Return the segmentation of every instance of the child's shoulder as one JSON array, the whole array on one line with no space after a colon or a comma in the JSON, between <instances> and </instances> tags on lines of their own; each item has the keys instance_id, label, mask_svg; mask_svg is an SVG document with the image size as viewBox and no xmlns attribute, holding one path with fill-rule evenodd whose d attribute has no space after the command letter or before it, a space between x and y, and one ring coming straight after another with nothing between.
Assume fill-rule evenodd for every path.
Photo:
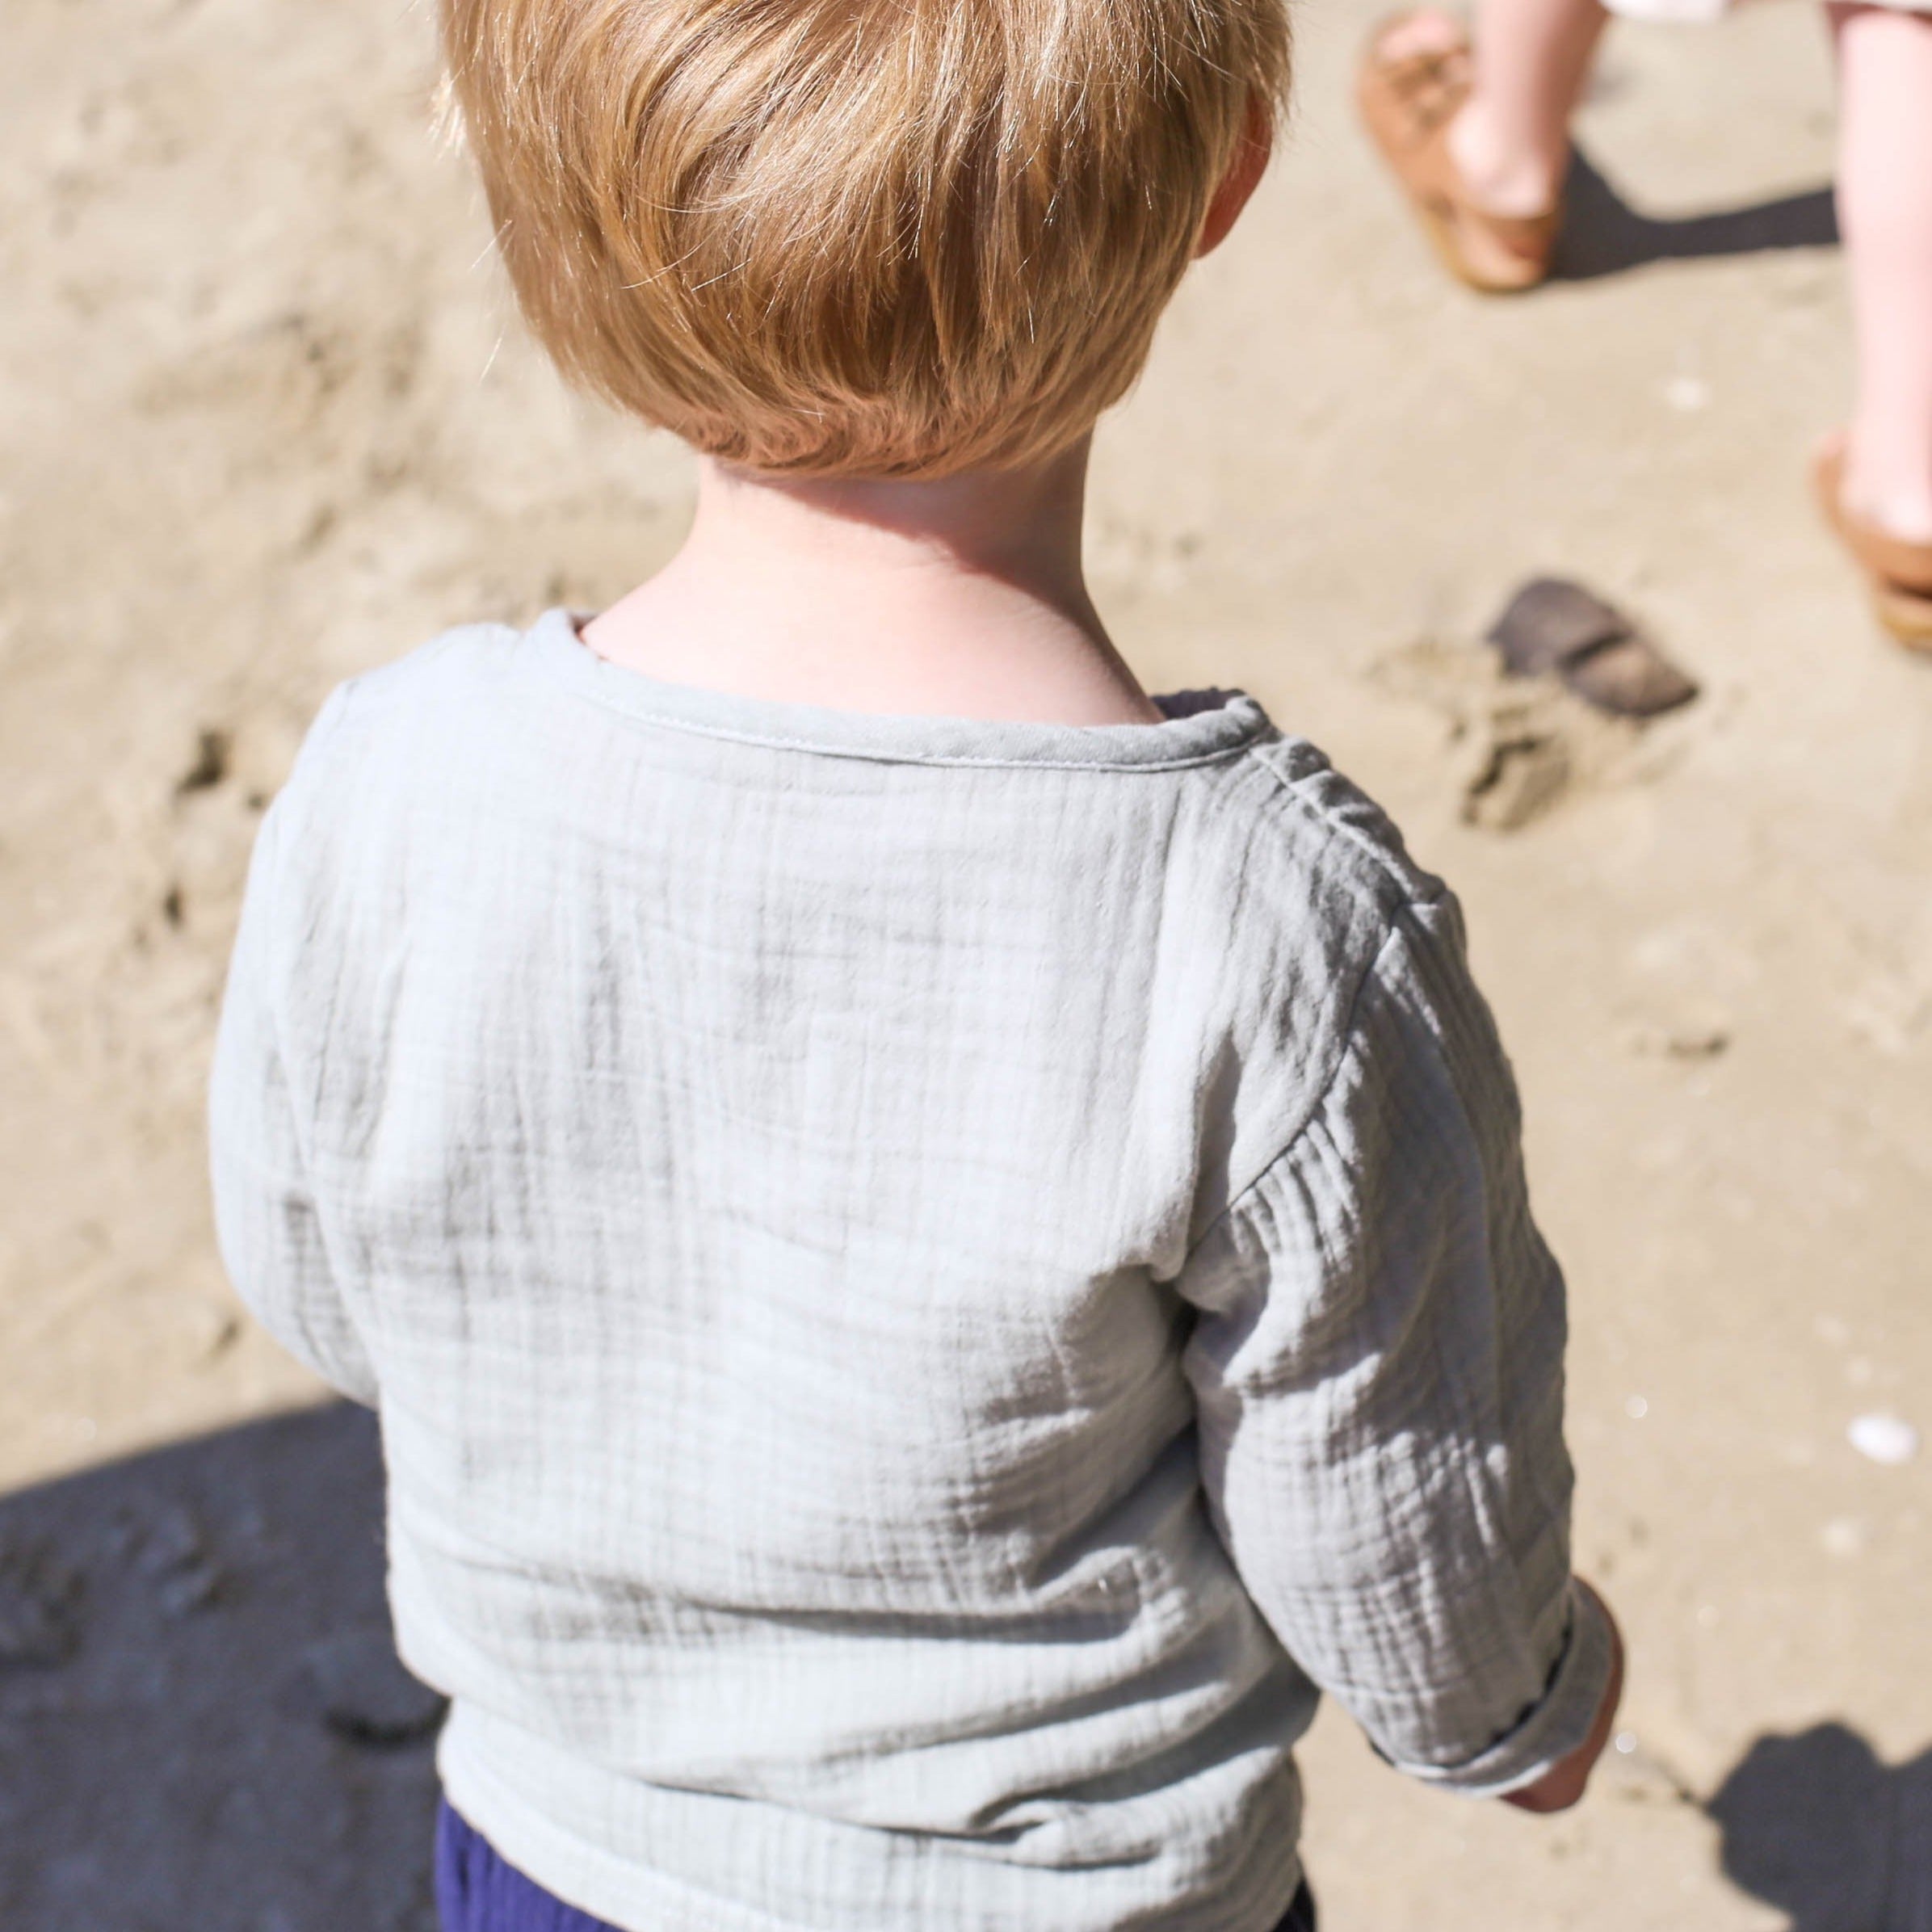
<instances>
[{"instance_id":1,"label":"child's shoulder","mask_svg":"<svg viewBox=\"0 0 1932 1932\"><path fill-rule=\"evenodd\" d=\"M400 657L356 674L334 687L321 706L304 743L303 758L310 759L396 725L412 715L431 716L466 691L481 690L498 682L510 670L523 634L502 623L478 623L447 628Z\"/></svg>"},{"instance_id":2,"label":"child's shoulder","mask_svg":"<svg viewBox=\"0 0 1932 1932\"><path fill-rule=\"evenodd\" d=\"M1227 883L1252 910L1266 910L1307 939L1325 932L1352 953L1365 943L1373 950L1393 926L1451 900L1444 882L1416 863L1392 819L1369 795L1335 768L1324 753L1308 741L1271 729L1248 750L1236 783L1228 787L1224 803L1241 820L1237 838L1228 842L1233 876Z\"/></svg>"},{"instance_id":3,"label":"child's shoulder","mask_svg":"<svg viewBox=\"0 0 1932 1932\"><path fill-rule=\"evenodd\" d=\"M401 657L349 678L330 692L307 732L278 804L284 818L300 814L309 802L326 798L334 810L344 794L432 779L439 767L473 762L478 724L487 714L505 712L505 687L515 674L524 634L501 624L475 624L447 628Z\"/></svg>"},{"instance_id":4,"label":"child's shoulder","mask_svg":"<svg viewBox=\"0 0 1932 1932\"><path fill-rule=\"evenodd\" d=\"M1308 741L1270 731L1228 768L1219 788L1220 825L1189 910L1195 957L1209 951L1220 960L1216 1021L1237 1072L1204 1214L1233 1204L1270 1170L1325 1107L1395 1090L1426 1062L1495 1056L1487 1009L1469 978L1463 914L1450 888L1415 861L1389 816ZM1514 1119L1506 1082L1485 1086L1491 1119L1508 1125Z\"/></svg>"},{"instance_id":5,"label":"child's shoulder","mask_svg":"<svg viewBox=\"0 0 1932 1932\"><path fill-rule=\"evenodd\" d=\"M1465 972L1461 914L1448 887L1413 860L1391 817L1309 742L1270 730L1227 768L1216 788L1215 825L1191 871L1189 926L1218 960L1221 993L1216 1003L1244 1073L1228 1170L1235 1193L1296 1135L1330 1087L1364 1027L1381 1007L1377 987L1409 1006L1427 985L1460 984Z\"/></svg>"}]
</instances>

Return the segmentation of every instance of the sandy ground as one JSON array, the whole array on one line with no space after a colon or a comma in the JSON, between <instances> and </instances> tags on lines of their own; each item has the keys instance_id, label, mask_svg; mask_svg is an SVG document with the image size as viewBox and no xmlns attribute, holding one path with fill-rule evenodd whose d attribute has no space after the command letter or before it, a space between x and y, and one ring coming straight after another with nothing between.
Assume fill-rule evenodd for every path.
<instances>
[{"instance_id":1,"label":"sandy ground","mask_svg":"<svg viewBox=\"0 0 1932 1932\"><path fill-rule=\"evenodd\" d=\"M1479 960L1525 1085L1539 1210L1572 1275L1580 1559L1616 1597L1632 1642L1627 1744L1585 1808L1554 1824L1405 1787L1330 1716L1310 1749L1310 1858L1338 1932L1473 1932L1480 1926L1928 1932L1932 1896L1932 1456L1884 1468L1847 1444L1854 1418L1886 1412L1932 1426L1932 675L1883 646L1803 498L1804 452L1845 408L1849 368L1840 264L1829 242L1830 79L1816 11L1779 0L1710 30L1615 29L1589 112L1573 277L1518 303L1485 305L1442 281L1348 122L1347 67L1370 8L1338 2L1303 9L1300 120L1241 233L1182 292L1143 387L1102 433L1092 550L1098 596L1150 683L1244 683L1380 796L1467 900ZM608 598L666 554L687 512L682 454L568 399L509 321L468 178L431 136L429 21L400 0L8 0L0 32L0 1486L15 1487L313 1398L316 1390L240 1314L212 1253L201 1165L201 1089L218 986L253 825L326 688L455 620ZM1543 569L1584 577L1641 614L1706 687L1690 712L1636 735L1494 684L1472 640L1515 581Z\"/></svg>"}]
</instances>

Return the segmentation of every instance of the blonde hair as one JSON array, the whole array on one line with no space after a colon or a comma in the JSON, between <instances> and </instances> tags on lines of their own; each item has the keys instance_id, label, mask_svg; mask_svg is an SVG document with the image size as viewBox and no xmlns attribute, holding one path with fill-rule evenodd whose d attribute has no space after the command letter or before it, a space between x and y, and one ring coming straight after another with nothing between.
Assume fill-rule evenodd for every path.
<instances>
[{"instance_id":1,"label":"blonde hair","mask_svg":"<svg viewBox=\"0 0 1932 1932\"><path fill-rule=\"evenodd\" d=\"M1289 34L1280 0L440 0L451 85L523 314L567 377L716 456L775 472L916 477L1019 464L1064 449L1132 385L1251 116L1275 113L1286 88Z\"/></svg>"}]
</instances>

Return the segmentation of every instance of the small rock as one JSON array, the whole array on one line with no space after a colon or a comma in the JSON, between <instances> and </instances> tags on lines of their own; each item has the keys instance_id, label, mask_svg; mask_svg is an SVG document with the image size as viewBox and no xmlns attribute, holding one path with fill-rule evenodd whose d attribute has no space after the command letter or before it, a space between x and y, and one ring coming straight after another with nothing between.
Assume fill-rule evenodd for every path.
<instances>
[{"instance_id":1,"label":"small rock","mask_svg":"<svg viewBox=\"0 0 1932 1932\"><path fill-rule=\"evenodd\" d=\"M447 1700L417 1679L402 1665L386 1632L368 1628L342 1632L309 1644L303 1653L302 1670L319 1702L322 1720L331 1730L355 1743L393 1747L430 1735L439 1721Z\"/></svg>"},{"instance_id":2,"label":"small rock","mask_svg":"<svg viewBox=\"0 0 1932 1932\"><path fill-rule=\"evenodd\" d=\"M1889 1414L1874 1413L1857 1416L1848 1426L1846 1437L1854 1448L1868 1459L1886 1466L1899 1466L1912 1461L1920 1450L1920 1433L1911 1424Z\"/></svg>"},{"instance_id":3,"label":"small rock","mask_svg":"<svg viewBox=\"0 0 1932 1932\"><path fill-rule=\"evenodd\" d=\"M48 1667L65 1663L78 1647L82 1631L81 1614L82 1577L62 1565L46 1544L0 1544L0 1667Z\"/></svg>"},{"instance_id":4,"label":"small rock","mask_svg":"<svg viewBox=\"0 0 1932 1932\"><path fill-rule=\"evenodd\" d=\"M1729 1051L1733 1036L1731 1016L1712 1000L1690 998L1668 1002L1669 1010L1645 1011L1623 1029L1622 1037L1627 1050L1639 1056L1690 1063L1712 1061Z\"/></svg>"},{"instance_id":5,"label":"small rock","mask_svg":"<svg viewBox=\"0 0 1932 1932\"><path fill-rule=\"evenodd\" d=\"M198 733L195 756L176 781L175 791L178 796L219 786L229 774L233 742L230 733L220 728L204 728Z\"/></svg>"},{"instance_id":6,"label":"small rock","mask_svg":"<svg viewBox=\"0 0 1932 1932\"><path fill-rule=\"evenodd\" d=\"M1683 1059L1703 1059L1714 1057L1725 1052L1730 1044L1730 1035L1722 1027L1713 1027L1682 1031L1671 1035L1666 1043L1666 1052L1674 1057Z\"/></svg>"},{"instance_id":7,"label":"small rock","mask_svg":"<svg viewBox=\"0 0 1932 1932\"><path fill-rule=\"evenodd\" d=\"M242 1331L240 1317L233 1308L210 1297L190 1303L183 1308L183 1325L187 1333L187 1346L194 1364L202 1367L214 1363L229 1352L239 1340Z\"/></svg>"}]
</instances>

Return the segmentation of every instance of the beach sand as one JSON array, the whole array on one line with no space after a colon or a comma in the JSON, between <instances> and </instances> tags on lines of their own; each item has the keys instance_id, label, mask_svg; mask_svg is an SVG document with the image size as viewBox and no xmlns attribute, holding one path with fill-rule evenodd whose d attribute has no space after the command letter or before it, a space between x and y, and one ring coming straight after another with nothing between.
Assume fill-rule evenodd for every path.
<instances>
[{"instance_id":1,"label":"beach sand","mask_svg":"<svg viewBox=\"0 0 1932 1932\"><path fill-rule=\"evenodd\" d=\"M1861 1415L1932 1425L1932 675L1885 645L1804 497L1808 450L1845 412L1850 372L1842 267L1829 233L1830 82L1818 11L1777 0L1705 30L1616 26L1587 112L1572 275L1526 299L1485 304L1443 280L1348 117L1349 68L1371 11L1354 0L1301 12L1298 116L1241 230L1189 279L1140 387L1100 436L1091 561L1102 611L1150 686L1244 685L1380 798L1466 901L1477 961L1523 1082L1536 1207L1571 1279L1578 1560L1622 1611L1632 1646L1625 1736L1586 1807L1550 1822L1403 1785L1330 1711L1308 1748L1309 1859L1333 1932L1932 1927L1932 1759L1900 1770L1932 1744L1932 1455L1888 1467L1847 1439ZM212 1251L203 1167L202 1090L220 981L254 826L326 690L455 621L607 600L667 555L688 512L690 465L679 449L567 397L511 319L465 165L435 136L429 14L384 0L9 0L0 48L0 1464L10 1489L316 1399L319 1391L242 1316ZM1642 618L1704 687L1690 709L1640 732L1495 676L1478 639L1512 586L1543 572L1581 577Z\"/></svg>"}]
</instances>

